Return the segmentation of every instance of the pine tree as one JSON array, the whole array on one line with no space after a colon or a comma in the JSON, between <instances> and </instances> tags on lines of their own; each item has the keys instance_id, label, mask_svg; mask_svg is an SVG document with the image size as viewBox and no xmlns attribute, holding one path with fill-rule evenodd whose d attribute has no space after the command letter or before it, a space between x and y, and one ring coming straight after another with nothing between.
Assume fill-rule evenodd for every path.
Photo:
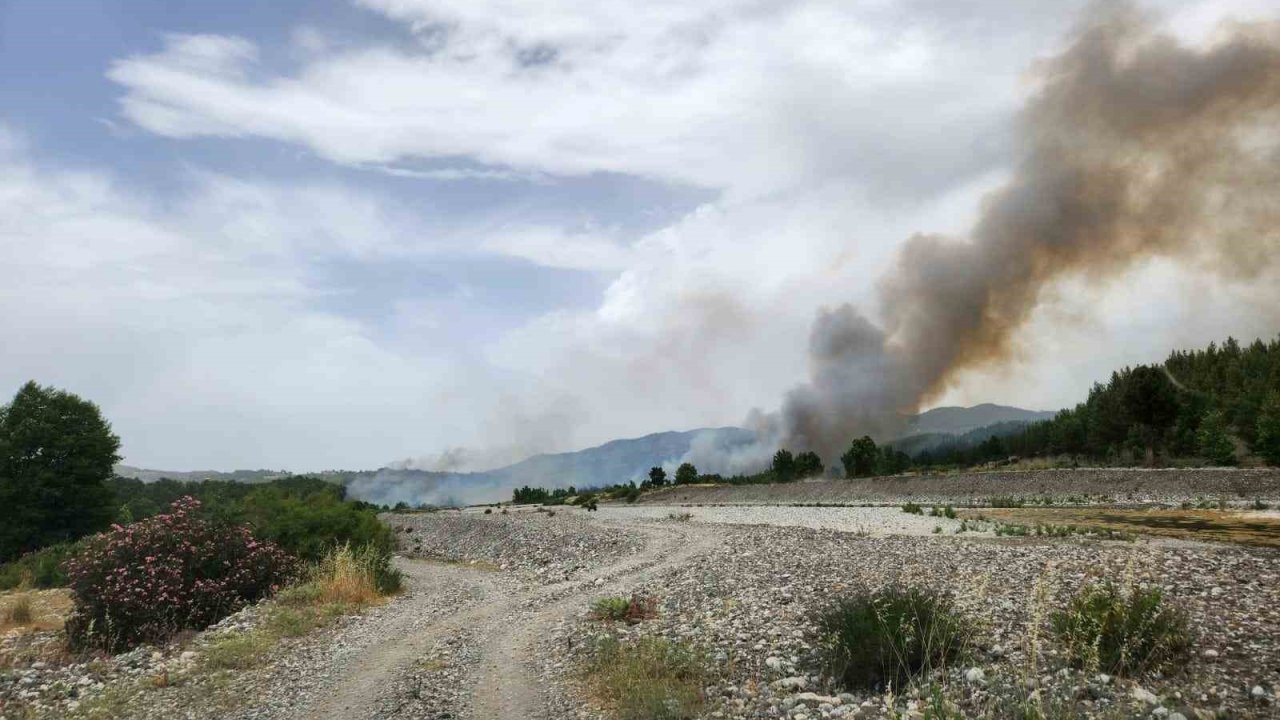
<instances>
[{"instance_id":1,"label":"pine tree","mask_svg":"<svg viewBox=\"0 0 1280 720\"><path fill-rule=\"evenodd\" d=\"M1257 423L1257 441L1254 449L1271 465L1280 465L1280 389L1270 393L1261 408Z\"/></svg>"},{"instance_id":2,"label":"pine tree","mask_svg":"<svg viewBox=\"0 0 1280 720\"><path fill-rule=\"evenodd\" d=\"M1220 410L1212 410L1203 417L1198 434L1199 454L1215 465L1230 465L1235 463L1234 446L1227 433L1224 415Z\"/></svg>"}]
</instances>

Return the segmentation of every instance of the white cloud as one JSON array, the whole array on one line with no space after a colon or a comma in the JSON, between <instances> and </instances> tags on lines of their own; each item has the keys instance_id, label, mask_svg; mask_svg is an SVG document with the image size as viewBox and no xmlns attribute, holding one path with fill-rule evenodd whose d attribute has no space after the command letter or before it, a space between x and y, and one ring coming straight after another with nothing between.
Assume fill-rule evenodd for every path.
<instances>
[{"instance_id":1,"label":"white cloud","mask_svg":"<svg viewBox=\"0 0 1280 720\"><path fill-rule=\"evenodd\" d=\"M770 408L805 374L807 336L816 308L852 301L874 315L875 284L900 241L916 231L964 232L1004 170L1012 141L1009 129L1034 58L1058 46L1082 3L931 2L517 2L509 0L363 0L362 5L404 25L415 43L329 43L312 27L292 36L301 52L287 71L270 65L247 40L216 36L169 36L161 49L121 58L107 73L123 89L122 112L136 127L168 137L255 137L295 144L335 162L409 178L537 183L554 176L616 173L713 189L715 198L667 227L633 239L595 216L596 225L477 220L432 239L435 247L520 258L541 266L617 273L596 309L552 311L494 342L467 349L486 360L460 369L388 350L352 321L310 309L311 285L298 260L314 252L358 259L401 257L424 250L406 239L420 217L335 186L263 187L224 177L207 178L182 213L156 211L96 176L62 175L0 185L0 209L8 192L38 209L26 243L76 230L82 240L27 258L29 276L64 273L57 281L128 285L121 303L60 309L68 317L102 315L86 332L109 340L111 322L139 325L112 377L128 376L130 367L179 368L148 389L131 416L141 432L143 411L199 387L184 413L209 432L240 426L266 457L299 457L304 437L339 436L319 451L350 466L457 446L555 450L659 429L739 422L751 406ZM1026 362L1003 374L972 375L944 401L998 401L1047 407L1073 402L1096 376L1131 358L1163 355L1171 342L1200 344L1226 331L1264 332L1268 316L1246 292L1223 292L1201 308L1175 302L1185 274L1156 285L1143 269L1105 289L1062 286L1063 301L1046 304L1026 333ZM405 333L431 333L452 319L429 303L406 297L394 303L394 324ZM1203 33L1224 14L1216 3L1170 0L1179 34ZM1160 304L1143 316L1122 296L1125 281L1163 287ZM245 373L242 357L302 354L296 373L285 363ZM143 356L136 346L190 353L185 362ZM29 329L49 361L58 342ZM1115 311L1099 325L1100 307Z\"/></svg>"},{"instance_id":2,"label":"white cloud","mask_svg":"<svg viewBox=\"0 0 1280 720\"><path fill-rule=\"evenodd\" d=\"M172 137L253 135L306 145L323 157L350 164L384 164L407 158L468 158L482 164L558 175L608 171L748 193L767 192L837 175L875 182L883 189L942 184L973 165L994 162L981 139L995 120L1014 105L1019 64L998 61L1011 54L1024 55L1036 39L1018 27L977 39L945 31L928 11L915 15L877 3L809 3L646 3L366 2L366 6L408 24L423 42L418 50L374 45L317 56L287 76L260 65L241 39L172 36L158 53L134 55L114 63L108 75L127 90L121 104L128 119L151 131Z\"/></svg>"}]
</instances>

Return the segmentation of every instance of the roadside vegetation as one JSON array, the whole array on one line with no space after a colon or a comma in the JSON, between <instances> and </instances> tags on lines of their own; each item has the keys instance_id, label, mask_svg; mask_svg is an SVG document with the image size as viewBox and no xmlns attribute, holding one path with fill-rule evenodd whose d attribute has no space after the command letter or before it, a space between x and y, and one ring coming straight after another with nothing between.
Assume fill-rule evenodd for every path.
<instances>
[{"instance_id":1,"label":"roadside vegetation","mask_svg":"<svg viewBox=\"0 0 1280 720\"><path fill-rule=\"evenodd\" d=\"M706 703L704 691L709 676L704 657L688 645L656 637L643 637L628 642L612 636L605 636L600 641L585 671L584 680L591 694L620 720L690 720L699 716Z\"/></svg>"},{"instance_id":2,"label":"roadside vegetation","mask_svg":"<svg viewBox=\"0 0 1280 720\"><path fill-rule=\"evenodd\" d=\"M1186 615L1166 602L1159 588L1123 588L1111 583L1088 586L1075 596L1066 607L1051 616L1051 626L1063 650L1073 664L1086 670L1124 676L1166 667L1185 657L1191 647L1189 622Z\"/></svg>"},{"instance_id":3,"label":"roadside vegetation","mask_svg":"<svg viewBox=\"0 0 1280 720\"><path fill-rule=\"evenodd\" d=\"M925 589L892 586L873 592L855 594L840 598L819 612L815 620L824 672L847 690L881 691L902 689L922 675L960 661L966 653L972 631L949 597Z\"/></svg>"}]
</instances>

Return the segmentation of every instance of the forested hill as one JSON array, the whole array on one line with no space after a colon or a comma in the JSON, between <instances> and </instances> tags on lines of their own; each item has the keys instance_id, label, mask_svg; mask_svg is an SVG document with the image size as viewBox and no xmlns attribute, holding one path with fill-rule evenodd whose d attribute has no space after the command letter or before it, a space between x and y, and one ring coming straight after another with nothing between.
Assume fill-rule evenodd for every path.
<instances>
[{"instance_id":1,"label":"forested hill","mask_svg":"<svg viewBox=\"0 0 1280 720\"><path fill-rule=\"evenodd\" d=\"M1054 419L1030 425L1025 430L972 448L953 448L923 453L915 458L919 464L971 464L1008 456L1073 456L1099 461L1141 464L1179 459L1201 460L1210 464L1227 465L1244 461L1280 464L1280 339L1241 346L1234 338L1220 344L1213 343L1203 350L1175 351L1163 363L1116 370L1107 382L1095 384L1084 403L1060 412Z\"/></svg>"}]
</instances>

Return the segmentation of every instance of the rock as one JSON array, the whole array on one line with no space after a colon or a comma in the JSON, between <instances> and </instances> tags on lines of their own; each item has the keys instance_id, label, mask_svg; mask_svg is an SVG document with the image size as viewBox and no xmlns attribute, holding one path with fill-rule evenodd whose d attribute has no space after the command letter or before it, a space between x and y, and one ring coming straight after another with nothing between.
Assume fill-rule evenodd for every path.
<instances>
[{"instance_id":1,"label":"rock","mask_svg":"<svg viewBox=\"0 0 1280 720\"><path fill-rule=\"evenodd\" d=\"M1213 649L1205 649L1202 654L1203 658L1212 659L1219 657L1218 651Z\"/></svg>"},{"instance_id":2,"label":"rock","mask_svg":"<svg viewBox=\"0 0 1280 720\"><path fill-rule=\"evenodd\" d=\"M796 703L802 704L812 707L817 707L823 704L836 705L841 703L840 699L836 697L822 696L812 692L799 693L793 697Z\"/></svg>"},{"instance_id":3,"label":"rock","mask_svg":"<svg viewBox=\"0 0 1280 720\"><path fill-rule=\"evenodd\" d=\"M1160 701L1157 696L1144 688L1140 686L1134 686L1129 695L1137 701L1152 705L1158 705Z\"/></svg>"},{"instance_id":4,"label":"rock","mask_svg":"<svg viewBox=\"0 0 1280 720\"><path fill-rule=\"evenodd\" d=\"M985 680L985 673L981 668L973 667L966 671L965 676L966 681L972 684L982 684Z\"/></svg>"}]
</instances>

